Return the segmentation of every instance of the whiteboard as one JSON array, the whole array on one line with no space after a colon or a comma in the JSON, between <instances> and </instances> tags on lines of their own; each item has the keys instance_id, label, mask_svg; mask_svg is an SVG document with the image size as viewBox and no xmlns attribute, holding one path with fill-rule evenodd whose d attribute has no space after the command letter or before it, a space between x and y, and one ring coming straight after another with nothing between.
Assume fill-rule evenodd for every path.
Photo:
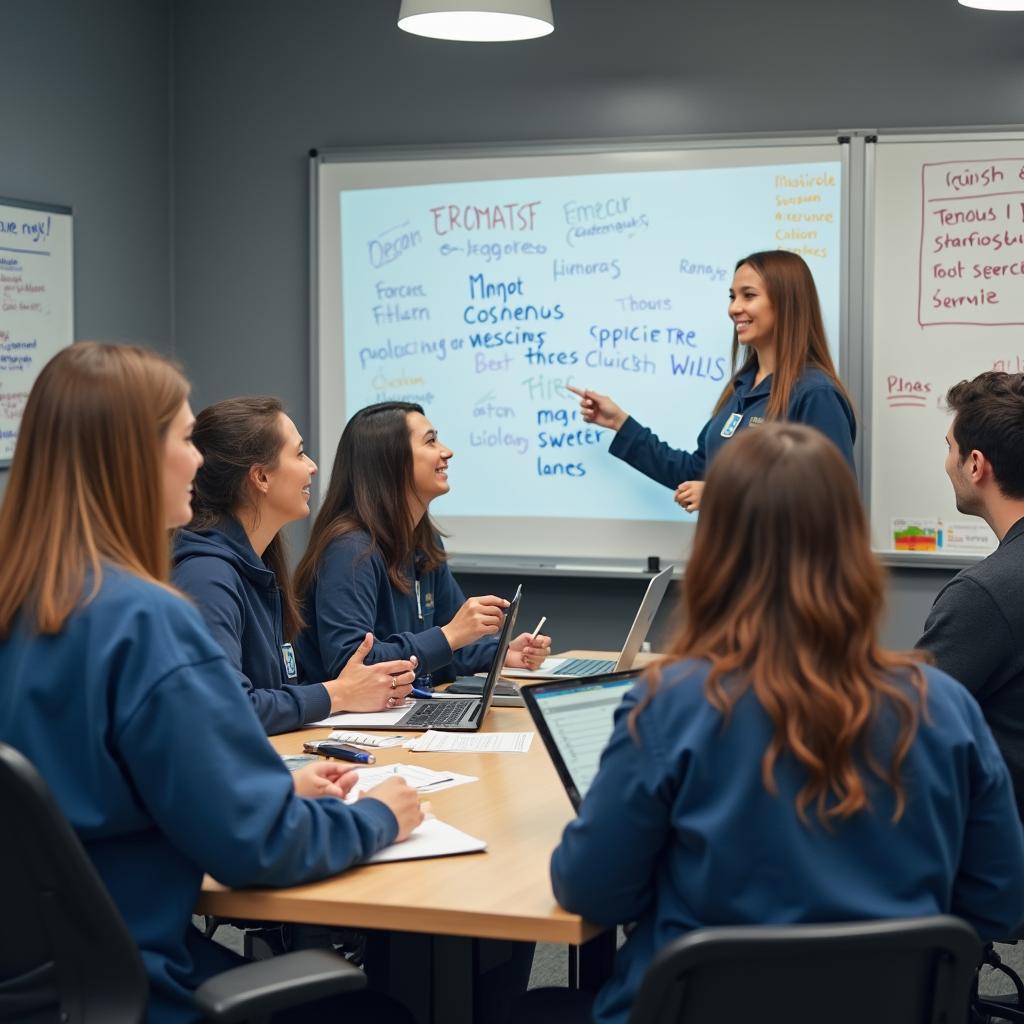
<instances>
[{"instance_id":1,"label":"whiteboard","mask_svg":"<svg viewBox=\"0 0 1024 1024\"><path fill-rule=\"evenodd\" d=\"M675 506L671 492L607 454L612 433L583 424L568 383L607 392L668 443L690 450L728 378L732 328L725 311L736 259L760 249L790 248L803 254L815 275L834 355L843 332L841 284L845 261L848 147L833 138L639 149L573 148L432 154L322 153L313 159L314 395L323 489L343 425L354 411L373 402L396 399L419 402L453 452L450 492L431 506L454 553L565 559L677 559L688 544L693 518Z\"/></svg>"},{"instance_id":2,"label":"whiteboard","mask_svg":"<svg viewBox=\"0 0 1024 1024\"><path fill-rule=\"evenodd\" d=\"M9 464L13 455L21 418L29 392L41 368L60 349L73 341L73 301L72 218L70 209L0 198L0 466Z\"/></svg>"},{"instance_id":3,"label":"whiteboard","mask_svg":"<svg viewBox=\"0 0 1024 1024\"><path fill-rule=\"evenodd\" d=\"M949 386L987 370L1024 371L1024 136L1001 134L951 137L879 137L867 179L874 179L873 237L867 240L874 264L868 278L871 424L870 497L873 547L880 552L922 562L982 557L997 545L984 521L958 513L943 465L946 451L944 438L951 420L943 401Z\"/></svg>"}]
</instances>

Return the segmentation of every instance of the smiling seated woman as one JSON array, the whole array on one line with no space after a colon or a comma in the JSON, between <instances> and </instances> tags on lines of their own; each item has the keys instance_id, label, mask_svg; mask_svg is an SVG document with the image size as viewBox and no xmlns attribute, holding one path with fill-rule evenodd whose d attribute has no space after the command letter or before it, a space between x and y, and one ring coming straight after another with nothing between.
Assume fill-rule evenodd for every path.
<instances>
[{"instance_id":1,"label":"smiling seated woman","mask_svg":"<svg viewBox=\"0 0 1024 1024\"><path fill-rule=\"evenodd\" d=\"M205 409L197 415L192 438L205 461L196 475L192 522L174 538L173 582L194 599L213 637L223 648L268 734L290 731L341 711L375 711L385 709L389 698L408 695L413 677L413 663L404 659L364 665L373 639L363 634L329 675L310 674L291 646L302 621L291 585L281 528L309 515L310 484L318 468L305 452L300 434L277 400L268 396L228 399Z\"/></svg>"}]
</instances>

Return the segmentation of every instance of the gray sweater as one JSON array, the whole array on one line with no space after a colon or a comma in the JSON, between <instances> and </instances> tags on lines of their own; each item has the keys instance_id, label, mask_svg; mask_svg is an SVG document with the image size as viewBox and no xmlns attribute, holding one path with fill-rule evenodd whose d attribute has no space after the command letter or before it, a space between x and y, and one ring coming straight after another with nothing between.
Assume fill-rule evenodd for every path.
<instances>
[{"instance_id":1,"label":"gray sweater","mask_svg":"<svg viewBox=\"0 0 1024 1024\"><path fill-rule=\"evenodd\" d=\"M960 572L938 593L917 646L933 654L938 667L964 684L974 695L1008 765L1014 785L1019 813L1024 819L1024 519L1019 520L1008 530L997 549L982 562Z\"/></svg>"}]
</instances>

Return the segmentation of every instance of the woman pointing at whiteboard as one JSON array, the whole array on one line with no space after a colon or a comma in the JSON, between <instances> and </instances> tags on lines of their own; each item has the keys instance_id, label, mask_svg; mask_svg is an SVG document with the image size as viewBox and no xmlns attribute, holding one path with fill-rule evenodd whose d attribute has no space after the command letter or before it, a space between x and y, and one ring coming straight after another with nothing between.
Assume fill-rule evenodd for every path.
<instances>
[{"instance_id":1,"label":"woman pointing at whiteboard","mask_svg":"<svg viewBox=\"0 0 1024 1024\"><path fill-rule=\"evenodd\" d=\"M768 420L787 420L815 427L833 441L852 467L856 422L848 395L839 380L828 349L818 297L811 272L802 258L786 250L756 252L738 262L730 291L729 315L734 325L732 356L734 371L691 453L671 447L634 419L607 395L569 386L580 397L583 420L617 432L609 452L660 483L675 490L675 501L687 511L698 511L707 466L721 448L737 432ZM735 370L743 348L741 365Z\"/></svg>"}]
</instances>

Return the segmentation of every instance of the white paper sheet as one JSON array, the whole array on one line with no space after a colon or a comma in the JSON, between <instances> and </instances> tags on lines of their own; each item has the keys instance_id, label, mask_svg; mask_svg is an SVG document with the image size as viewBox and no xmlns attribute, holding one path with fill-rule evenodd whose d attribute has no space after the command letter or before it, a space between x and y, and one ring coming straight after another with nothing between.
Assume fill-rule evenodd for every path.
<instances>
[{"instance_id":1,"label":"white paper sheet","mask_svg":"<svg viewBox=\"0 0 1024 1024\"><path fill-rule=\"evenodd\" d=\"M350 802L364 792L395 776L403 777L409 785L420 793L429 794L445 789L479 780L476 777L445 770L436 770L408 764L390 764L367 767L358 769L357 783L349 794Z\"/></svg>"},{"instance_id":2,"label":"white paper sheet","mask_svg":"<svg viewBox=\"0 0 1024 1024\"><path fill-rule=\"evenodd\" d=\"M434 730L429 731L417 738L406 742L406 749L416 752L439 751L464 752L525 752L529 750L534 736L534 732L506 733L452 733Z\"/></svg>"},{"instance_id":3,"label":"white paper sheet","mask_svg":"<svg viewBox=\"0 0 1024 1024\"><path fill-rule=\"evenodd\" d=\"M368 863L377 863L443 856L481 851L486 849L486 842L461 831L435 818L431 817L422 822L405 841L388 846L370 858Z\"/></svg>"}]
</instances>

